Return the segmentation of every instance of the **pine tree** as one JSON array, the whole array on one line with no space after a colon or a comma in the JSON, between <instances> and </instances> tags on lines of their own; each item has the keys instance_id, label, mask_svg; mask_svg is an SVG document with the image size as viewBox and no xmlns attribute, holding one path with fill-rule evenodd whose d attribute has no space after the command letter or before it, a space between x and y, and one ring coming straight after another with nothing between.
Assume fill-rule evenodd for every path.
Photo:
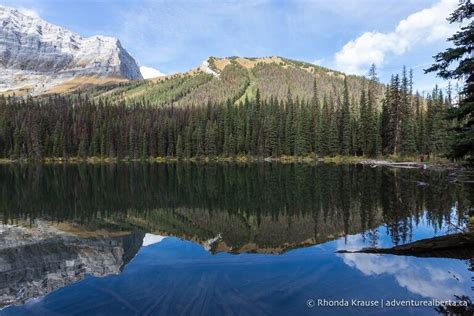
<instances>
[{"instance_id":1,"label":"pine tree","mask_svg":"<svg viewBox=\"0 0 474 316\"><path fill-rule=\"evenodd\" d=\"M319 153L325 156L330 154L330 143L329 145L330 137L330 130L331 126L330 121L330 109L329 102L326 96L324 96L323 100L323 104L320 127L320 131L321 137Z\"/></svg>"},{"instance_id":2,"label":"pine tree","mask_svg":"<svg viewBox=\"0 0 474 316\"><path fill-rule=\"evenodd\" d=\"M313 127L314 133L313 131L314 139L314 152L318 154L322 154L321 153L322 131L321 126L321 109L319 99L317 84L316 78L315 77L313 84L312 109L313 107Z\"/></svg>"},{"instance_id":3,"label":"pine tree","mask_svg":"<svg viewBox=\"0 0 474 316\"><path fill-rule=\"evenodd\" d=\"M216 123L209 120L207 123L206 127L205 138L205 151L206 155L212 157L217 155L217 125Z\"/></svg>"},{"instance_id":4,"label":"pine tree","mask_svg":"<svg viewBox=\"0 0 474 316\"><path fill-rule=\"evenodd\" d=\"M224 152L227 156L229 153L229 138L232 133L233 135L233 108L230 99L227 99L226 104L224 111L224 119L223 123L224 127Z\"/></svg>"},{"instance_id":5,"label":"pine tree","mask_svg":"<svg viewBox=\"0 0 474 316\"><path fill-rule=\"evenodd\" d=\"M369 130L371 122L370 113L368 109L368 103L366 97L365 88L363 88L361 93L359 109L360 109L360 120L359 118L360 125L358 141L358 151L362 153L363 155L367 156L369 155L370 147L369 143L372 141L369 135Z\"/></svg>"},{"instance_id":6,"label":"pine tree","mask_svg":"<svg viewBox=\"0 0 474 316\"><path fill-rule=\"evenodd\" d=\"M235 148L236 146L235 139L232 133L231 133L228 138L227 145L227 155L231 157L232 157L236 154L236 150Z\"/></svg>"},{"instance_id":7,"label":"pine tree","mask_svg":"<svg viewBox=\"0 0 474 316\"><path fill-rule=\"evenodd\" d=\"M142 145L141 152L141 158L147 158L149 156L148 149L149 149L148 144L148 138L146 132L143 132L142 135L142 140L141 147Z\"/></svg>"},{"instance_id":8,"label":"pine tree","mask_svg":"<svg viewBox=\"0 0 474 316\"><path fill-rule=\"evenodd\" d=\"M244 106L246 115L245 122L245 153L248 154L251 152L251 136L253 131L252 130L253 121L252 121L254 116L253 107L251 107L250 102L247 95L245 97Z\"/></svg>"},{"instance_id":9,"label":"pine tree","mask_svg":"<svg viewBox=\"0 0 474 316\"><path fill-rule=\"evenodd\" d=\"M184 143L181 134L179 134L177 139L176 152L176 157L181 158L185 157L184 156Z\"/></svg>"},{"instance_id":10,"label":"pine tree","mask_svg":"<svg viewBox=\"0 0 474 316\"><path fill-rule=\"evenodd\" d=\"M341 121L338 118L337 112L339 112L335 110L335 103L333 99L330 94L328 101L329 108L328 106L328 115L329 119L328 124L329 122L328 148L329 152L327 153L331 156L338 154L340 148L339 143L340 145L340 137L338 125L338 121Z\"/></svg>"},{"instance_id":11,"label":"pine tree","mask_svg":"<svg viewBox=\"0 0 474 316\"><path fill-rule=\"evenodd\" d=\"M419 151L424 154L426 151L424 139L424 130L425 126L424 121L425 121L424 117L424 113L422 109L421 102L421 98L418 92L418 90L415 94L414 98L415 118L415 126L414 128L415 132L415 136L416 146L418 150Z\"/></svg>"},{"instance_id":12,"label":"pine tree","mask_svg":"<svg viewBox=\"0 0 474 316\"><path fill-rule=\"evenodd\" d=\"M446 79L464 79L465 81L458 107L453 107L449 112L449 118L454 121L453 135L452 138L453 142L450 144L449 157L456 159L466 158L472 162L474 159L474 65L472 57L472 52L474 44L474 21L471 20L474 14L474 6L470 0L461 0L457 8L447 20L451 23L461 23L466 20L470 22L466 25L461 26L460 30L448 39L454 44L454 48L449 48L435 56L435 63L428 69L424 72L436 72L439 77Z\"/></svg>"},{"instance_id":13,"label":"pine tree","mask_svg":"<svg viewBox=\"0 0 474 316\"><path fill-rule=\"evenodd\" d=\"M291 91L288 87L286 109L285 135L285 139L286 143L285 148L285 153L289 155L293 155L295 146L295 129L294 106Z\"/></svg>"},{"instance_id":14,"label":"pine tree","mask_svg":"<svg viewBox=\"0 0 474 316\"><path fill-rule=\"evenodd\" d=\"M414 114L412 110L411 97L411 83L412 79L409 80L406 73L406 69L407 68L403 67L402 77L400 90L401 126L401 155L409 155L415 153L416 149L415 137L414 132L414 125L413 120Z\"/></svg>"},{"instance_id":15,"label":"pine tree","mask_svg":"<svg viewBox=\"0 0 474 316\"><path fill-rule=\"evenodd\" d=\"M379 135L378 132L378 123L376 105L377 100L376 100L378 81L375 64L372 64L369 70L369 80L367 96L367 107L366 122L365 131L367 142L364 154L370 157L375 157L377 154L377 144Z\"/></svg>"},{"instance_id":16,"label":"pine tree","mask_svg":"<svg viewBox=\"0 0 474 316\"><path fill-rule=\"evenodd\" d=\"M296 131L297 129L295 144L295 155L300 156L305 155L309 153L311 148L309 136L311 127L311 117L309 114L309 109L304 105L300 105L298 112L296 123Z\"/></svg>"},{"instance_id":17,"label":"pine tree","mask_svg":"<svg viewBox=\"0 0 474 316\"><path fill-rule=\"evenodd\" d=\"M393 135L392 126L390 120L390 112L391 96L390 91L391 93L390 85L387 85L384 98L382 101L382 110L379 121L380 120L381 149L382 155L386 155L392 152L393 148L392 135ZM393 82L393 75L391 80Z\"/></svg>"},{"instance_id":18,"label":"pine tree","mask_svg":"<svg viewBox=\"0 0 474 316\"><path fill-rule=\"evenodd\" d=\"M399 155L401 150L402 139L402 120L403 118L401 102L400 87L399 76L395 75L392 79L390 87L389 119L390 132L393 137L393 142L390 147L393 148L393 155Z\"/></svg>"},{"instance_id":19,"label":"pine tree","mask_svg":"<svg viewBox=\"0 0 474 316\"><path fill-rule=\"evenodd\" d=\"M351 143L351 127L350 108L349 93L347 83L347 76L344 79L344 85L343 100L341 112L341 124L340 128L341 132L341 137L340 141L341 147L341 154L345 155L349 155L350 151Z\"/></svg>"},{"instance_id":20,"label":"pine tree","mask_svg":"<svg viewBox=\"0 0 474 316\"><path fill-rule=\"evenodd\" d=\"M246 136L246 113L247 109L245 108L241 102L240 103L238 107L240 111L237 111L235 129L236 127L236 133L234 137L235 138L236 146L236 154L241 154L245 152Z\"/></svg>"}]
</instances>

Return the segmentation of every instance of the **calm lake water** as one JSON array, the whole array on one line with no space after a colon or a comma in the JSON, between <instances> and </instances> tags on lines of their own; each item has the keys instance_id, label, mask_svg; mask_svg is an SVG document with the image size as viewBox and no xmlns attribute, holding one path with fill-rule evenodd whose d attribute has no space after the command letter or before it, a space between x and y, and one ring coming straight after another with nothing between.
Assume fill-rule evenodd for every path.
<instances>
[{"instance_id":1,"label":"calm lake water","mask_svg":"<svg viewBox=\"0 0 474 316\"><path fill-rule=\"evenodd\" d=\"M0 294L0 315L438 315L433 306L385 306L395 301L413 301L453 300L458 296L473 297L472 263L466 260L362 254L337 254L337 250L354 250L370 246L387 247L454 232L466 225L467 212L474 203L474 185L457 181L450 172L348 165L204 164L133 164L99 165L0 165ZM383 303L384 307L353 306L352 299ZM319 300L348 302L349 306L325 306Z\"/></svg>"}]
</instances>

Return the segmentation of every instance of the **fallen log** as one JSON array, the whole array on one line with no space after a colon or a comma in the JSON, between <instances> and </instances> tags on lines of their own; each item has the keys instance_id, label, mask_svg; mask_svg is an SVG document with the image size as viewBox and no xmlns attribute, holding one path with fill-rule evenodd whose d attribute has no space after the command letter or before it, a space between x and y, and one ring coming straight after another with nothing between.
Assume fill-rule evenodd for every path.
<instances>
[{"instance_id":1,"label":"fallen log","mask_svg":"<svg viewBox=\"0 0 474 316\"><path fill-rule=\"evenodd\" d=\"M338 250L337 253L356 253L379 254L390 254L404 256L429 257L465 259L470 259L474 258L474 233L468 232L470 233L460 233L425 239L402 245L389 248L365 248L356 251Z\"/></svg>"},{"instance_id":2,"label":"fallen log","mask_svg":"<svg viewBox=\"0 0 474 316\"><path fill-rule=\"evenodd\" d=\"M428 164L421 162L394 162L383 160L363 160L358 163L365 165L378 166L385 166L399 168L427 168Z\"/></svg>"}]
</instances>

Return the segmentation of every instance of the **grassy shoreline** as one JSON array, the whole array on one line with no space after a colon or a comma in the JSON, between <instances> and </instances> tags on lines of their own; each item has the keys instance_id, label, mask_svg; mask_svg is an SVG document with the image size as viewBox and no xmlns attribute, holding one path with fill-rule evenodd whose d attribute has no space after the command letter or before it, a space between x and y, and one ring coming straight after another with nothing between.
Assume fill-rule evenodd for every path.
<instances>
[{"instance_id":1,"label":"grassy shoreline","mask_svg":"<svg viewBox=\"0 0 474 316\"><path fill-rule=\"evenodd\" d=\"M243 156L224 157L220 156L212 157L205 156L201 157L184 158L170 157L125 158L95 157L71 157L67 158L57 157L49 157L40 159L26 158L0 158L0 164L33 163L58 164L72 164L77 163L96 164L126 162L146 162L159 163L182 162L227 163L281 163L285 164L302 163L307 163L311 164L320 163L349 164L367 164L390 163L399 163L408 162L422 164L417 157L400 157L394 156L371 158L360 156L333 156L319 157L315 155L301 156L287 156L271 157ZM428 161L423 162L428 166L462 166L464 162L453 162L441 157L433 157Z\"/></svg>"}]
</instances>

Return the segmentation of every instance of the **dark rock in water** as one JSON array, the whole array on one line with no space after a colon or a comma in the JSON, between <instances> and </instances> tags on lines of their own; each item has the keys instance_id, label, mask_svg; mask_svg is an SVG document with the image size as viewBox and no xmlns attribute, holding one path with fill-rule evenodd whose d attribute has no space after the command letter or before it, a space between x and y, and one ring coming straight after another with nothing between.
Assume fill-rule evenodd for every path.
<instances>
[{"instance_id":1,"label":"dark rock in water","mask_svg":"<svg viewBox=\"0 0 474 316\"><path fill-rule=\"evenodd\" d=\"M139 250L142 246L145 233L141 232L136 232L134 233L124 237L123 236L121 240L123 249L122 263L121 270L133 259Z\"/></svg>"},{"instance_id":2,"label":"dark rock in water","mask_svg":"<svg viewBox=\"0 0 474 316\"><path fill-rule=\"evenodd\" d=\"M455 234L420 240L415 242L389 248L366 248L356 251L339 250L338 253L357 253L380 254L387 254L422 257L435 257L461 259L470 259L474 258L474 233L461 233Z\"/></svg>"}]
</instances>

